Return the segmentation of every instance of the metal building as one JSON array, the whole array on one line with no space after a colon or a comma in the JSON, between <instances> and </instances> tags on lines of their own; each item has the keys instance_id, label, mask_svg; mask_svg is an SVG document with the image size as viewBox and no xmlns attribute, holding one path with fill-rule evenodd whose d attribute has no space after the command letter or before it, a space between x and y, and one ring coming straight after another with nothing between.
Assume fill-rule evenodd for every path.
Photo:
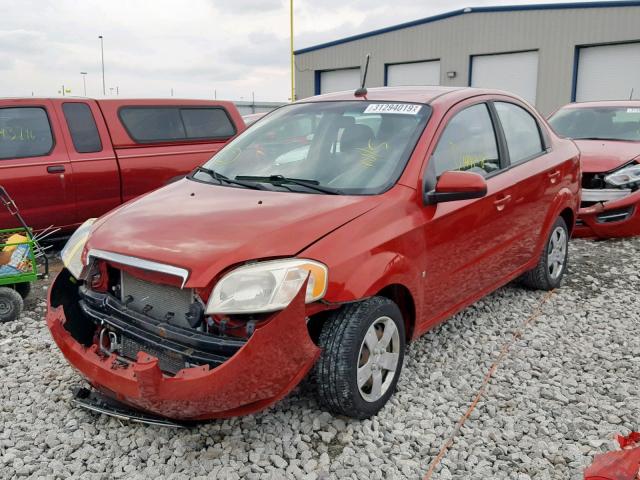
<instances>
[{"instance_id":1,"label":"metal building","mask_svg":"<svg viewBox=\"0 0 640 480\"><path fill-rule=\"evenodd\" d=\"M609 1L536 5L467 8L301 49L295 52L296 72L296 95L298 99L326 92L357 88L366 54L371 54L367 86L400 85L432 85L489 87L512 91L532 102L546 115L569 101L640 98L640 1Z\"/></svg>"}]
</instances>

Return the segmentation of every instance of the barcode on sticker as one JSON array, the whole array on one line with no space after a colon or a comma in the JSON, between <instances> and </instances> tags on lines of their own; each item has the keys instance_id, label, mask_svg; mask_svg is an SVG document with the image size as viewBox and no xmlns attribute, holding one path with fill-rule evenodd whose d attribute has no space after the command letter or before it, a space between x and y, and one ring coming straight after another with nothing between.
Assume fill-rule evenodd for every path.
<instances>
[{"instance_id":1,"label":"barcode on sticker","mask_svg":"<svg viewBox=\"0 0 640 480\"><path fill-rule=\"evenodd\" d=\"M411 104L402 104L382 103L380 104L369 104L363 113L367 114L370 113L385 113L404 114L415 115L419 113L422 107L421 105Z\"/></svg>"},{"instance_id":2,"label":"barcode on sticker","mask_svg":"<svg viewBox=\"0 0 640 480\"><path fill-rule=\"evenodd\" d=\"M640 113L640 108L627 108L627 113Z\"/></svg>"}]
</instances>

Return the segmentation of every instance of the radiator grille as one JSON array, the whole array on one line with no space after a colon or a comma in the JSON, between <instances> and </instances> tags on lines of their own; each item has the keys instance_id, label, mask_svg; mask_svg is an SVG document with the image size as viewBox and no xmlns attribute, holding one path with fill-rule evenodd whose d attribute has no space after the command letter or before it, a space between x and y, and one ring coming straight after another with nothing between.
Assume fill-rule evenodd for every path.
<instances>
[{"instance_id":1,"label":"radiator grille","mask_svg":"<svg viewBox=\"0 0 640 480\"><path fill-rule=\"evenodd\" d=\"M141 351L150 355L158 359L160 369L165 372L175 374L186 366L183 358L177 354L166 350L157 349L146 345L143 345L132 339L126 336L122 336L121 342L121 355L135 361L137 354Z\"/></svg>"},{"instance_id":2,"label":"radiator grille","mask_svg":"<svg viewBox=\"0 0 640 480\"><path fill-rule=\"evenodd\" d=\"M149 316L158 320L163 320L174 325L186 328L191 328L185 317L189 311L189 307L194 301L193 290L148 282L135 277L125 272L121 272L121 300L132 310ZM132 299L127 302L128 296Z\"/></svg>"}]
</instances>

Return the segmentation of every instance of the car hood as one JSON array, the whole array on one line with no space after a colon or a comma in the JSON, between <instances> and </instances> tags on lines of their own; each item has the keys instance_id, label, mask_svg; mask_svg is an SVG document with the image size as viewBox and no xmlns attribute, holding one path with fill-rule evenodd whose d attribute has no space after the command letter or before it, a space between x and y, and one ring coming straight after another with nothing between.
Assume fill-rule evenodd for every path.
<instances>
[{"instance_id":1,"label":"car hood","mask_svg":"<svg viewBox=\"0 0 640 480\"><path fill-rule=\"evenodd\" d=\"M97 249L185 268L190 272L187 286L203 287L210 283L214 276L229 266L254 259L293 256L327 234L377 206L382 201L380 196L350 196L263 191L207 184L185 179L145 195L124 205L95 222L86 249Z\"/></svg>"},{"instance_id":2,"label":"car hood","mask_svg":"<svg viewBox=\"0 0 640 480\"><path fill-rule=\"evenodd\" d=\"M615 141L593 140L574 140L581 152L581 159L582 171L586 173L601 173L610 171L619 167L627 163L640 155L640 142Z\"/></svg>"}]
</instances>

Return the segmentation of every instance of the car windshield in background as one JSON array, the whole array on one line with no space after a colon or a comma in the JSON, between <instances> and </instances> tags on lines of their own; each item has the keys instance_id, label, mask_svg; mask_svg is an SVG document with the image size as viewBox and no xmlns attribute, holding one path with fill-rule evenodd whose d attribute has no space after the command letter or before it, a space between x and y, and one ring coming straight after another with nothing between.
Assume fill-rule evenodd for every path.
<instances>
[{"instance_id":1,"label":"car windshield in background","mask_svg":"<svg viewBox=\"0 0 640 480\"><path fill-rule=\"evenodd\" d=\"M222 178L267 184L268 188L310 193L375 194L383 192L394 184L402 172L429 117L431 110L429 105L356 101L293 104L277 110L235 139L203 166L211 172L198 171L192 176L195 180L231 185Z\"/></svg>"},{"instance_id":2,"label":"car windshield in background","mask_svg":"<svg viewBox=\"0 0 640 480\"><path fill-rule=\"evenodd\" d=\"M581 108L565 108L558 111L549 119L549 123L559 135L574 139L591 139L633 141L640 141L640 107L583 107Z\"/></svg>"}]
</instances>

